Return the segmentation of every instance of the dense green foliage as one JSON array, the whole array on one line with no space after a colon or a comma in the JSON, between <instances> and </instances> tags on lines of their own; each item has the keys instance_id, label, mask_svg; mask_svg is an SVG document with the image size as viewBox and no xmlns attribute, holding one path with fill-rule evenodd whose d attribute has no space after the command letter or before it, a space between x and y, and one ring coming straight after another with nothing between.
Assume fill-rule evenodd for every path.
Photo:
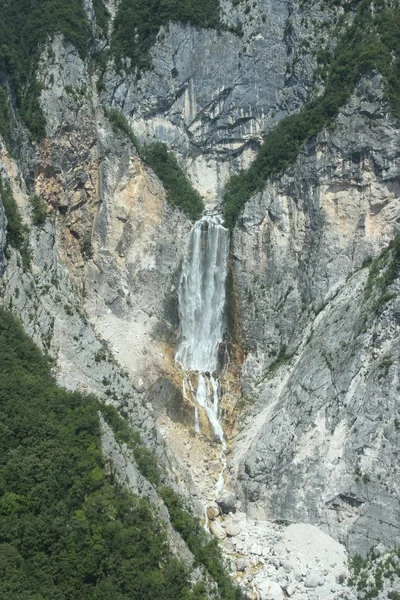
<instances>
[{"instance_id":1,"label":"dense green foliage","mask_svg":"<svg viewBox=\"0 0 400 600\"><path fill-rule=\"evenodd\" d=\"M96 399L76 393L70 393L56 386L51 376L48 362L25 334L14 317L0 309L0 597L16 600L75 599L86 600L188 600L200 597L191 593L186 569L171 555L164 532L152 513L149 504L112 485L105 473L101 450L98 411L103 408Z\"/></svg>"},{"instance_id":2,"label":"dense green foliage","mask_svg":"<svg viewBox=\"0 0 400 600\"><path fill-rule=\"evenodd\" d=\"M205 28L220 28L220 9L218 0L204 0L200 2L196 0L121 0L114 23L111 42L111 51L118 65L121 66L123 58L131 59L131 67L136 67L139 71L151 68L151 60L148 52L155 42L161 26L165 26L171 21L177 21Z\"/></svg>"},{"instance_id":3,"label":"dense green foliage","mask_svg":"<svg viewBox=\"0 0 400 600\"><path fill-rule=\"evenodd\" d=\"M3 0L0 4L0 70L12 77L18 110L20 115L35 139L40 139L45 134L45 121L39 105L38 98L41 89L36 78L36 73L40 52L43 48L45 43L56 33L60 33L77 48L81 56L86 56L89 36L89 28L82 0L15 0Z\"/></svg>"},{"instance_id":4,"label":"dense green foliage","mask_svg":"<svg viewBox=\"0 0 400 600\"><path fill-rule=\"evenodd\" d=\"M28 244L28 234L26 226L23 224L20 212L16 202L13 196L11 188L8 183L4 184L0 178L0 195L4 208L5 214L7 221L7 242L13 247L20 252L24 268L28 267L30 263L30 252Z\"/></svg>"},{"instance_id":5,"label":"dense green foliage","mask_svg":"<svg viewBox=\"0 0 400 600\"><path fill-rule=\"evenodd\" d=\"M93 0L93 6L95 14L96 22L97 26L101 32L106 33L107 31L110 15L103 1L104 0Z\"/></svg>"},{"instance_id":6,"label":"dense green foliage","mask_svg":"<svg viewBox=\"0 0 400 600\"><path fill-rule=\"evenodd\" d=\"M217 583L220 595L223 600L244 600L246 596L235 586L225 571L217 541L209 537L196 519L192 516L190 512L184 505L182 498L171 489L167 487L161 488L160 493L168 509L173 526L179 532L193 554L198 564L203 565Z\"/></svg>"},{"instance_id":7,"label":"dense green foliage","mask_svg":"<svg viewBox=\"0 0 400 600\"><path fill-rule=\"evenodd\" d=\"M348 585L355 587L360 595L367 600L371 600L378 597L383 588L385 580L388 584L400 576L400 567L398 563L400 556L400 550L398 549L388 553L383 560L372 552L366 558L362 558L359 554L350 558L350 571L351 575L347 581ZM400 600L400 593L393 591L389 591L387 597L391 600Z\"/></svg>"},{"instance_id":8,"label":"dense green foliage","mask_svg":"<svg viewBox=\"0 0 400 600\"><path fill-rule=\"evenodd\" d=\"M168 150L165 144L158 142L145 146L143 153L144 159L153 170L162 182L167 194L167 201L174 206L179 208L190 218L194 221L199 219L204 209L203 201L200 194L193 188L180 167L173 153Z\"/></svg>"},{"instance_id":9,"label":"dense green foliage","mask_svg":"<svg viewBox=\"0 0 400 600\"><path fill-rule=\"evenodd\" d=\"M35 195L30 198L30 202L32 209L32 221L35 226L39 226L45 223L47 215L46 206L44 202L41 197Z\"/></svg>"},{"instance_id":10,"label":"dense green foliage","mask_svg":"<svg viewBox=\"0 0 400 600\"><path fill-rule=\"evenodd\" d=\"M146 162L160 179L165 189L167 202L183 211L188 217L194 221L200 217L204 209L204 204L200 194L194 189L182 169L179 165L173 153L168 150L166 145L160 142L156 142L142 147L132 130L127 119L119 110L111 108L112 109L104 109L106 115L115 131L122 131L130 140L142 160Z\"/></svg>"},{"instance_id":11,"label":"dense green foliage","mask_svg":"<svg viewBox=\"0 0 400 600\"><path fill-rule=\"evenodd\" d=\"M253 194L262 190L268 177L285 169L295 161L303 144L318 133L325 126L330 124L353 91L361 76L367 72L376 69L384 76L386 83L386 95L395 114L400 118L400 13L398 0L394 0L392 8L387 8L384 0L359 0L355 20L339 41L329 65L324 93L319 97L308 102L299 113L283 119L273 131L267 136L250 168L231 178L226 187L224 195L224 214L226 226L233 227L243 207Z\"/></svg>"}]
</instances>

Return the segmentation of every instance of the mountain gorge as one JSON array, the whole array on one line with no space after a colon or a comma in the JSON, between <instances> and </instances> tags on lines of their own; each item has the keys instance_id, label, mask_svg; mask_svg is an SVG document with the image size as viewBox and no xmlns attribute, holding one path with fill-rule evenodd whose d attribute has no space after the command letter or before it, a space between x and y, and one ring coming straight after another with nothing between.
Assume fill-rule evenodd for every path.
<instances>
[{"instance_id":1,"label":"mountain gorge","mask_svg":"<svg viewBox=\"0 0 400 600\"><path fill-rule=\"evenodd\" d=\"M31 345L28 353L44 378L34 389L61 389L59 402L77 411L65 431L87 410L86 452L92 446L91 476L82 471L87 491L77 494L81 505L60 506L61 513L84 519L86 529L96 526L90 502L97 506L102 537L117 520L127 566L138 559L129 546L137 543L155 559L136 588L139 570L107 571L105 557L116 550L108 539L80 572L87 598L168 598L188 598L329 599L398 598L400 594L399 384L400 266L400 12L397 0L319 0L311 4L298 0L208 0L201 3L161 0L92 0L56 1L6 0L0 7L0 250L1 344L22 361L14 375L5 358L3 378L19 378L27 360L21 336L28 335L45 357ZM4 446L0 481L2 518L24 519L32 491L17 489L13 453L28 442L11 417L14 391L4 387L1 397L6 439L21 439ZM79 587L56 584L64 575L61 571L28 579L18 591L10 579L2 591L5 598L75 598ZM6 525L0 531L1 570L28 573L31 564L18 535L7 537ZM153 520L158 537L153 548L145 545ZM15 398L17 405L36 401L25 393ZM53 426L40 435L53 436ZM41 399L36 410L47 411ZM85 547L73 551L85 557Z\"/></svg>"}]
</instances>

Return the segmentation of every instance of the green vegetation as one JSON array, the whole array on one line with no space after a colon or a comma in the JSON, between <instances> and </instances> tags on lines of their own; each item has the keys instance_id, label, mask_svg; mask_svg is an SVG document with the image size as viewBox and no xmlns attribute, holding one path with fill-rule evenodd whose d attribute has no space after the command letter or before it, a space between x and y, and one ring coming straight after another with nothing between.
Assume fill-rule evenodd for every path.
<instances>
[{"instance_id":1,"label":"green vegetation","mask_svg":"<svg viewBox=\"0 0 400 600\"><path fill-rule=\"evenodd\" d=\"M195 221L200 217L204 209L204 204L200 194L195 190L187 178L184 172L179 165L173 153L167 149L166 145L160 142L156 142L142 147L133 132L126 117L119 110L111 108L111 109L104 108L105 113L115 131L121 131L128 137L135 148L139 157L149 165L161 181L165 189L167 202L183 211L189 218Z\"/></svg>"},{"instance_id":2,"label":"green vegetation","mask_svg":"<svg viewBox=\"0 0 400 600\"><path fill-rule=\"evenodd\" d=\"M101 404L96 398L78 393L70 393L57 386L51 375L49 362L29 339L15 317L0 308L0 597L16 600L38 600L47 598L93 600L206 600L209 596L203 582L190 586L188 569L171 554L163 527L153 513L149 503L118 487L106 473L101 451L99 410L114 430L117 440L131 446L139 468L155 485L159 485L159 474L155 458L141 443L138 435L133 433L114 408ZM171 489L165 487L158 489L169 510L172 524L186 541L198 565L204 566L217 584L222 600L241 600L245 597L233 584L225 571L218 544L207 535L198 522L184 506L182 499Z\"/></svg>"},{"instance_id":3,"label":"green vegetation","mask_svg":"<svg viewBox=\"0 0 400 600\"><path fill-rule=\"evenodd\" d=\"M20 252L21 257L24 269L28 268L30 263L30 252L28 242L28 234L26 226L23 224L20 212L13 196L11 188L9 184L3 184L0 178L0 195L4 208L5 214L7 221L7 242L13 247Z\"/></svg>"},{"instance_id":4,"label":"green vegetation","mask_svg":"<svg viewBox=\"0 0 400 600\"><path fill-rule=\"evenodd\" d=\"M11 130L10 121L11 117L10 112L9 101L7 93L5 89L0 86L0 134L3 138L7 146L11 145L10 144L11 138Z\"/></svg>"},{"instance_id":5,"label":"green vegetation","mask_svg":"<svg viewBox=\"0 0 400 600\"><path fill-rule=\"evenodd\" d=\"M143 158L161 180L166 191L167 200L170 204L179 208L191 219L195 221L199 219L204 209L203 201L200 194L193 188L180 167L173 153L168 150L165 144L157 142L143 148Z\"/></svg>"},{"instance_id":6,"label":"green vegetation","mask_svg":"<svg viewBox=\"0 0 400 600\"><path fill-rule=\"evenodd\" d=\"M38 600L42 598L102 600L187 600L202 597L191 592L186 568L172 556L167 543L166 535L148 503L111 484L105 473L101 450L98 410L104 409L95 398L65 391L57 386L51 376L48 362L25 334L14 317L0 309L0 447L0 597L16 600Z\"/></svg>"},{"instance_id":7,"label":"green vegetation","mask_svg":"<svg viewBox=\"0 0 400 600\"><path fill-rule=\"evenodd\" d=\"M394 579L400 576L400 567L398 564L398 558L400 558L400 549L388 551L386 556L382 557L375 554L372 550L366 559L358 555L351 557L350 562L350 569L351 575L347 583L356 588L358 592L362 593L365 600L370 600L378 596L384 585L384 579L389 580L393 583ZM389 591L387 597L393 600L400 600L400 595L394 591Z\"/></svg>"},{"instance_id":8,"label":"green vegetation","mask_svg":"<svg viewBox=\"0 0 400 600\"><path fill-rule=\"evenodd\" d=\"M291 359L291 355L287 354L286 351L286 347L285 345L280 348L277 358L275 360L270 366L268 370L268 377L271 377L279 368L285 364Z\"/></svg>"},{"instance_id":9,"label":"green vegetation","mask_svg":"<svg viewBox=\"0 0 400 600\"><path fill-rule=\"evenodd\" d=\"M126 134L135 148L139 156L143 155L142 154L142 149L138 140L134 134L132 130L126 117L117 109L111 108L109 109L105 108L104 111L113 128L114 132L116 132L119 130Z\"/></svg>"},{"instance_id":10,"label":"green vegetation","mask_svg":"<svg viewBox=\"0 0 400 600\"><path fill-rule=\"evenodd\" d=\"M97 26L101 32L106 33L107 31L110 15L105 5L104 4L103 0L93 0L93 6L95 14L96 22Z\"/></svg>"},{"instance_id":11,"label":"green vegetation","mask_svg":"<svg viewBox=\"0 0 400 600\"><path fill-rule=\"evenodd\" d=\"M382 252L378 257L373 260L369 267L369 273L365 289L365 295L367 299L373 296L375 311L377 311L388 301L394 296L388 292L388 288L393 282L400 270L400 234L398 234Z\"/></svg>"},{"instance_id":12,"label":"green vegetation","mask_svg":"<svg viewBox=\"0 0 400 600\"><path fill-rule=\"evenodd\" d=\"M40 53L43 49L45 43L57 33L61 34L76 47L82 57L87 55L89 28L82 0L17 0L4 0L0 4L0 69L12 77L17 108L21 117L36 140L41 139L45 133L45 120L40 108L38 100L40 88L36 78L36 74Z\"/></svg>"},{"instance_id":13,"label":"green vegetation","mask_svg":"<svg viewBox=\"0 0 400 600\"><path fill-rule=\"evenodd\" d=\"M144 446L138 433L131 430L126 422L121 417L116 409L112 405L102 407L102 413L105 419L114 432L116 438L119 443L124 443L132 450L135 460L137 466L142 475L155 486L158 486L160 482L160 473L157 461L154 455L148 448Z\"/></svg>"},{"instance_id":14,"label":"green vegetation","mask_svg":"<svg viewBox=\"0 0 400 600\"><path fill-rule=\"evenodd\" d=\"M224 195L224 216L226 226L232 228L245 204L251 196L263 189L267 178L287 168L295 161L302 146L326 126L332 123L339 111L351 94L362 75L375 69L383 75L386 82L385 93L395 115L400 118L400 13L398 0L392 2L392 8L388 8L383 0L359 0L354 21L339 41L334 54L327 68L326 86L324 92L321 96L306 103L301 111L282 120L272 132L267 136L260 149L255 160L248 169L231 178L226 187Z\"/></svg>"},{"instance_id":15,"label":"green vegetation","mask_svg":"<svg viewBox=\"0 0 400 600\"><path fill-rule=\"evenodd\" d=\"M32 221L35 226L39 226L44 224L47 216L46 205L44 201L39 196L35 195L30 198L30 202L32 209Z\"/></svg>"},{"instance_id":16,"label":"green vegetation","mask_svg":"<svg viewBox=\"0 0 400 600\"><path fill-rule=\"evenodd\" d=\"M197 519L192 516L189 511L184 505L182 498L171 489L167 487L160 488L160 493L168 509L171 518L171 522L175 529L179 532L193 554L197 563L205 567L214 580L217 582L220 595L223 600L244 600L245 596L238 588L234 586L231 580L225 571L217 541L209 537L200 525Z\"/></svg>"},{"instance_id":17,"label":"green vegetation","mask_svg":"<svg viewBox=\"0 0 400 600\"><path fill-rule=\"evenodd\" d=\"M199 2L195 0L121 0L114 23L111 41L111 51L118 67L122 66L123 59L129 58L131 62L131 68L137 68L139 72L152 67L149 51L154 44L161 27L167 25L171 21L177 21L205 28L221 29L220 16L220 9L218 0L203 0Z\"/></svg>"}]
</instances>

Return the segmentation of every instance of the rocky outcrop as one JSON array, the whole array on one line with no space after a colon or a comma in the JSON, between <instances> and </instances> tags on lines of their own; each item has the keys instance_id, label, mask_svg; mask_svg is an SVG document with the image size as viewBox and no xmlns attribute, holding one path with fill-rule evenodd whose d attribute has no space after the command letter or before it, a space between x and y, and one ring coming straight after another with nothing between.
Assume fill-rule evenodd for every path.
<instances>
[{"instance_id":1,"label":"rocky outcrop","mask_svg":"<svg viewBox=\"0 0 400 600\"><path fill-rule=\"evenodd\" d=\"M1 282L2 305L15 311L20 317L26 330L42 350L56 361L57 380L64 387L94 393L128 410L132 426L139 431L148 445L156 449L160 443L152 418L146 408L142 406L140 394L133 386L127 375L117 363L111 349L95 332L82 308L78 291L57 251L55 222L49 219L42 225L31 228L29 233L30 265L29 270L23 266L18 252L9 246L7 267ZM31 211L28 194L15 161L9 158L3 162L3 167L13 190L13 194L28 226ZM5 229L0 234L5 238Z\"/></svg>"},{"instance_id":2,"label":"rocky outcrop","mask_svg":"<svg viewBox=\"0 0 400 600\"><path fill-rule=\"evenodd\" d=\"M6 267L5 249L6 247L6 224L7 224L3 205L0 198L0 276L3 274Z\"/></svg>"},{"instance_id":3,"label":"rocky outcrop","mask_svg":"<svg viewBox=\"0 0 400 600\"><path fill-rule=\"evenodd\" d=\"M244 333L250 350L243 372L244 391L255 402L241 439L235 447L232 468L237 468L248 511L263 518L310 522L323 527L331 534L347 544L350 551L364 554L383 537L391 546L399 543L400 512L396 457L399 440L397 389L397 368L399 353L397 284L393 283L393 298L378 309L364 292L369 268L363 268L398 232L400 215L399 124L391 115L383 96L380 76L374 75L363 79L352 98L340 113L332 129L322 133L305 147L294 166L283 175L269 182L264 191L247 205L233 238L233 251Z\"/></svg>"}]
</instances>

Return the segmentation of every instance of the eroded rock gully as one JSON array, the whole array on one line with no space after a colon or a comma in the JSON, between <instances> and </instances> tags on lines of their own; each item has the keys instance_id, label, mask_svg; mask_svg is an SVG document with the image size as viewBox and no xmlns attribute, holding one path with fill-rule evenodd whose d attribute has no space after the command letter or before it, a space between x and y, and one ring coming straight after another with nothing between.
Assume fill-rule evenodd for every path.
<instances>
[{"instance_id":1,"label":"eroded rock gully","mask_svg":"<svg viewBox=\"0 0 400 600\"><path fill-rule=\"evenodd\" d=\"M174 485L189 496L220 542L233 575L254 597L308 599L357 597L342 584L348 572L347 554L366 553L383 541L388 549L400 545L400 520L398 471L399 421L398 382L400 310L397 278L389 289L391 296L378 310L365 291L369 264L398 234L400 215L400 131L384 97L382 78L375 72L363 78L332 126L307 143L293 166L271 180L247 204L231 236L229 294L235 294L236 327L240 323L240 351L229 353L220 377L220 419L227 442L224 491L232 496L229 504L215 504L215 487L221 471L221 447L203 410L196 425L194 400L183 396L183 374L173 361L180 331L178 285L192 224L179 210L168 205L162 184L143 162L125 133L112 128L102 105L121 108L140 140L161 139L173 149L212 214L220 212L221 191L229 176L250 162L263 134L303 103L311 86L314 56L300 52L302 39L313 34L311 19L322 16L318 8L301 10L297 3L258 1L252 9L252 20L243 6L222 2L226 22L242 17L244 37L172 23L152 50L154 68L137 82L131 74L119 75L110 65L104 77L105 91L99 96L94 75L73 47L57 36L41 58L41 103L47 122L47 137L40 147L23 142L18 159L12 158L1 141L0 173L9 182L30 234L31 269L23 270L17 251L5 252L6 224L0 204L0 260L2 303L19 314L29 335L55 359L58 382L67 387L95 392L116 405L154 451ZM158 502L154 491L135 469L134 460L104 427L104 451L118 466L121 481ZM48 220L38 227L31 226L29 197L35 190L48 204ZM290 54L284 32L289 16L293 26L291 54L300 56L290 77L285 73ZM176 551L190 561L183 541L175 538Z\"/></svg>"}]
</instances>

